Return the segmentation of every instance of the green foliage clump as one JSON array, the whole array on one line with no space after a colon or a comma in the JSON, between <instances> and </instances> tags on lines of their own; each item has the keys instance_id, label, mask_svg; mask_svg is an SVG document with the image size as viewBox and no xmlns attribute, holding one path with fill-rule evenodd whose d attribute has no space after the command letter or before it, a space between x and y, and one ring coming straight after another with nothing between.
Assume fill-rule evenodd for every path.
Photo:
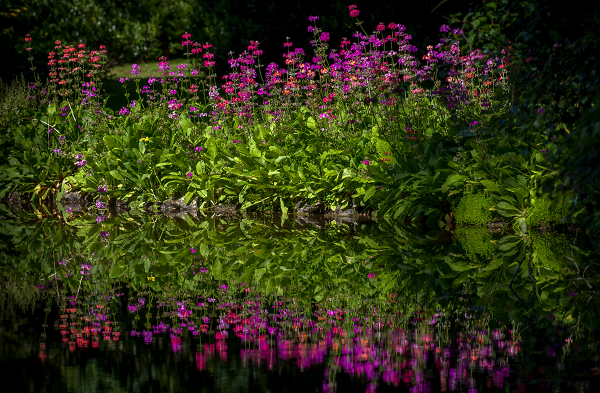
<instances>
[{"instance_id":1,"label":"green foliage clump","mask_svg":"<svg viewBox=\"0 0 600 393\"><path fill-rule=\"evenodd\" d=\"M487 229L468 227L460 227L455 234L456 239L458 240L466 253L472 255L489 256L494 252L496 248L495 244L491 242L492 238L491 234Z\"/></svg>"},{"instance_id":2,"label":"green foliage clump","mask_svg":"<svg viewBox=\"0 0 600 393\"><path fill-rule=\"evenodd\" d=\"M27 274L21 275L5 271L0 276L0 309L14 312L16 308L25 311L29 309L33 311L36 301L41 297L39 289L31 283L33 281L27 278L31 277Z\"/></svg>"},{"instance_id":3,"label":"green foliage clump","mask_svg":"<svg viewBox=\"0 0 600 393\"><path fill-rule=\"evenodd\" d=\"M11 84L5 84L0 79L0 127L6 127L12 119L20 120L25 111L34 107L34 104L30 98L28 86L23 76L20 78L15 79Z\"/></svg>"},{"instance_id":4,"label":"green foliage clump","mask_svg":"<svg viewBox=\"0 0 600 393\"><path fill-rule=\"evenodd\" d=\"M568 236L555 233L542 234L533 232L529 235L532 241L534 266L536 264L540 264L547 268L557 272L561 272L564 264L565 256L570 258L574 257L572 246L571 248L572 240Z\"/></svg>"},{"instance_id":5,"label":"green foliage clump","mask_svg":"<svg viewBox=\"0 0 600 393\"><path fill-rule=\"evenodd\" d=\"M482 194L469 194L463 196L454 212L455 220L458 225L486 225L492 217L492 213L489 209L494 206L493 200Z\"/></svg>"},{"instance_id":6,"label":"green foliage clump","mask_svg":"<svg viewBox=\"0 0 600 393\"><path fill-rule=\"evenodd\" d=\"M566 222L568 219L571 211L570 204L567 197L561 197L554 199L552 199L546 196L533 200L532 210L527 219L527 224L530 226L537 227L543 224L543 223L548 224L552 223L556 224Z\"/></svg>"}]
</instances>

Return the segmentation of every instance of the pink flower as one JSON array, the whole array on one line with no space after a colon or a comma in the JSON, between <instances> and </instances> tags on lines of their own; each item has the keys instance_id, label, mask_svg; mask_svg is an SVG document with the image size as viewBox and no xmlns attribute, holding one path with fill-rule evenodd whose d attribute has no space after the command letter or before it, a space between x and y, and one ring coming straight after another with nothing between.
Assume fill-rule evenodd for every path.
<instances>
[{"instance_id":1,"label":"pink flower","mask_svg":"<svg viewBox=\"0 0 600 393\"><path fill-rule=\"evenodd\" d=\"M133 64L132 66L132 70L130 71L132 75L136 77L139 76L139 75L141 71L139 66L137 65L139 64Z\"/></svg>"}]
</instances>

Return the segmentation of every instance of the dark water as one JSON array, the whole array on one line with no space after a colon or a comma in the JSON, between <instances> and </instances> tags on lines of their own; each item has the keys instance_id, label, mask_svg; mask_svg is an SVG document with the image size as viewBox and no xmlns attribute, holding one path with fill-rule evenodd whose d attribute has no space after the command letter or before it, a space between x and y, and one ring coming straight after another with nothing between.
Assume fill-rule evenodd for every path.
<instances>
[{"instance_id":1,"label":"dark water","mask_svg":"<svg viewBox=\"0 0 600 393\"><path fill-rule=\"evenodd\" d=\"M280 216L170 217L132 212L120 214L63 211L55 216L37 211L12 211L2 206L0 370L11 391L52 392L322 392L396 392L600 392L598 301L595 292L599 280L595 240L561 227L548 234L530 230L525 239L509 232L499 233L483 228L458 228L452 232L433 232L386 222L338 222L317 218L298 220Z\"/></svg>"}]
</instances>

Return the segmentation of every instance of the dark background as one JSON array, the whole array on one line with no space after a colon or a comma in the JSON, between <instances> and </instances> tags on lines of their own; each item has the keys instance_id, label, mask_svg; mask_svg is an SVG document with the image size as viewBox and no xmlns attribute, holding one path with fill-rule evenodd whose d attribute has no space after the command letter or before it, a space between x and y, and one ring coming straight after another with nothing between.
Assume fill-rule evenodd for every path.
<instances>
[{"instance_id":1,"label":"dark background","mask_svg":"<svg viewBox=\"0 0 600 393\"><path fill-rule=\"evenodd\" d=\"M216 51L218 72L225 66L229 50L238 53L246 49L249 40L258 40L264 52L261 62L268 64L273 61L281 62L286 37L309 53L311 33L307 33L308 15L320 16L319 26L331 35L331 46L337 49L342 37L349 37L358 29L353 18L349 16L348 5L356 3L360 12L359 20L363 21L365 30L370 33L379 22L394 22L406 25L408 33L414 36L413 42L424 49L424 45L438 42L439 26L448 22L450 15L459 13L463 14L483 2L471 0L442 1L438 0L417 0L380 2L359 0L314 1L282 0L148 0L130 1L96 0L25 0L21 1L1 1L0 18L2 40L0 74L4 81L31 72L25 49L24 34L31 33L33 51L38 72L44 72L46 55L54 46L54 40L61 40L65 44L86 43L89 49L97 49L100 44L106 44L111 65L135 62L156 61L161 54L173 58L182 56L181 36L185 31L192 34L191 39L197 42L210 42Z\"/></svg>"}]
</instances>

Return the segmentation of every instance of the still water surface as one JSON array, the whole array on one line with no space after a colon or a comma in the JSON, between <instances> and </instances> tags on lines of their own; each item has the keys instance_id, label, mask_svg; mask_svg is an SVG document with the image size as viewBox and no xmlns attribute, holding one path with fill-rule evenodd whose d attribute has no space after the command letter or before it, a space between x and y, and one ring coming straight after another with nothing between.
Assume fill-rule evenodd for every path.
<instances>
[{"instance_id":1,"label":"still water surface","mask_svg":"<svg viewBox=\"0 0 600 393\"><path fill-rule=\"evenodd\" d=\"M378 392L600 392L598 301L594 292L598 282L596 242L564 228L548 234L532 230L525 238L509 231L491 232L486 228L458 228L453 232L436 232L384 222L338 222L315 218L296 220L281 216L177 217L130 213L114 214L64 213L56 217L2 208L0 366L3 380L20 387L16 391L47 392Z\"/></svg>"}]
</instances>

